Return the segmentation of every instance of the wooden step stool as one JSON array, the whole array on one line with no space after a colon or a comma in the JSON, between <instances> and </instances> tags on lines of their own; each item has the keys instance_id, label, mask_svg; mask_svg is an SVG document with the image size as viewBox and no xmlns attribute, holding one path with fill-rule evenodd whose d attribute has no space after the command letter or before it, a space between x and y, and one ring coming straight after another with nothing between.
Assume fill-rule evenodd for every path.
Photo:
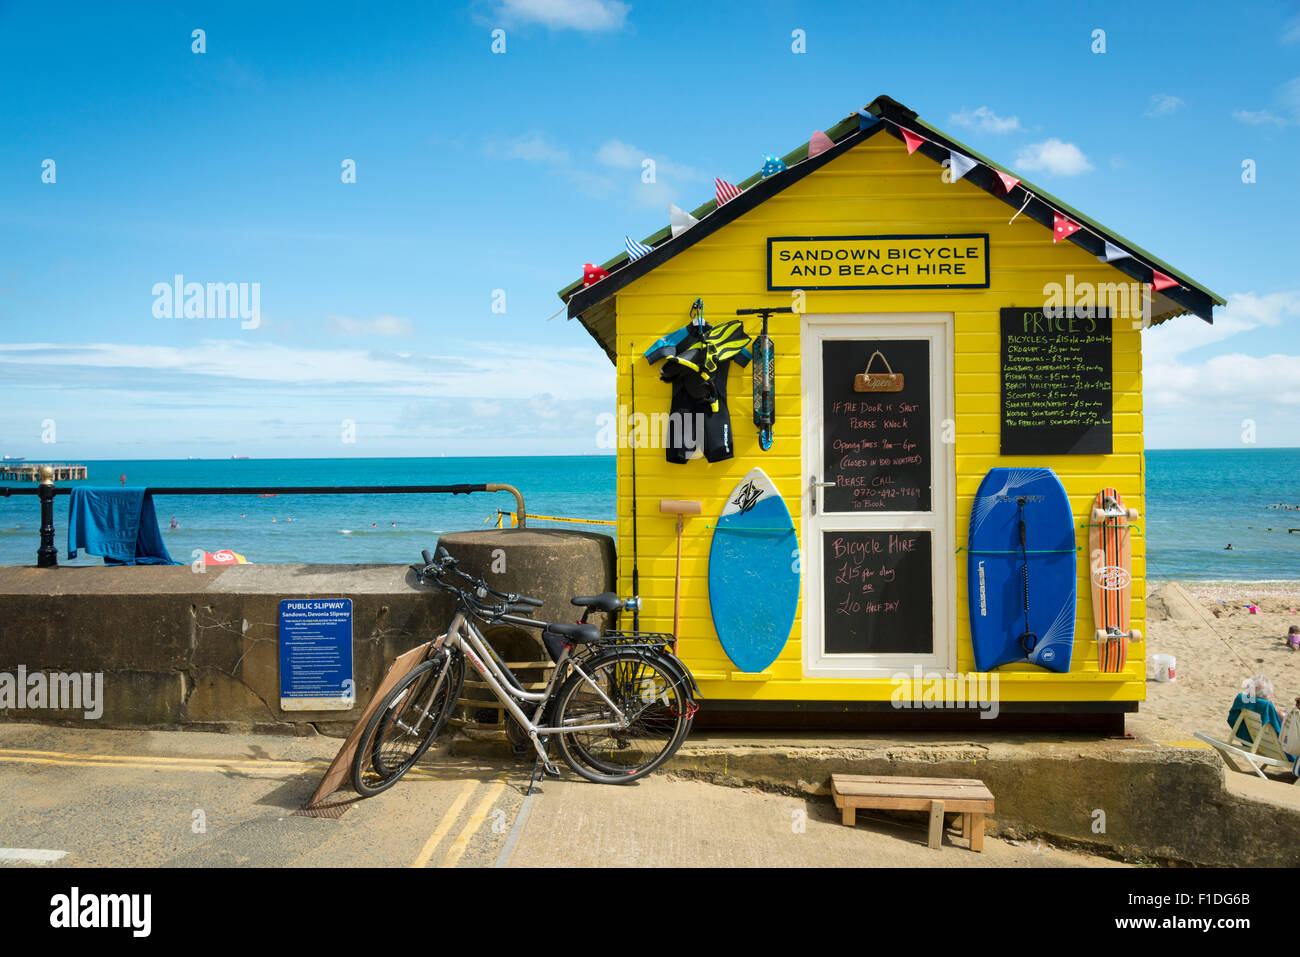
<instances>
[{"instance_id":1,"label":"wooden step stool","mask_svg":"<svg viewBox=\"0 0 1300 957\"><path fill-rule=\"evenodd\" d=\"M842 810L842 823L850 827L855 824L857 809L905 810L930 811L928 845L933 848L941 847L944 813L960 813L962 817L962 835L969 840L971 851L983 851L984 814L994 812L994 797L981 781L974 779L961 779L833 774L831 792L836 806Z\"/></svg>"}]
</instances>

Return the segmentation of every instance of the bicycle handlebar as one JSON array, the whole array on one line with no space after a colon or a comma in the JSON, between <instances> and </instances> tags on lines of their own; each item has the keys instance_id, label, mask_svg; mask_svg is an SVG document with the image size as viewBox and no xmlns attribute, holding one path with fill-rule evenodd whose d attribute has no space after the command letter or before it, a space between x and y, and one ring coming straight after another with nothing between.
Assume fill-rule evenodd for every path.
<instances>
[{"instance_id":1,"label":"bicycle handlebar","mask_svg":"<svg viewBox=\"0 0 1300 957\"><path fill-rule=\"evenodd\" d=\"M440 545L432 557L427 549L421 552L426 564L418 573L421 581L428 579L440 587L456 593L465 605L481 618L497 619L504 615L529 612L531 608L543 607L544 602L539 599L500 591L491 587L481 578L477 578L456 567L459 562ZM449 572L453 572L472 587L466 591L446 581L444 577ZM482 601L489 595L502 600L502 604L494 606Z\"/></svg>"}]
</instances>

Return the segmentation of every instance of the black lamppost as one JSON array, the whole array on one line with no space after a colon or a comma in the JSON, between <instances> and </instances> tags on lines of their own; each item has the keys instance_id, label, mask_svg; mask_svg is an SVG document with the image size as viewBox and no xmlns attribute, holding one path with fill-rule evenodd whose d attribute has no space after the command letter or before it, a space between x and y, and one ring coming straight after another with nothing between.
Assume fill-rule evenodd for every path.
<instances>
[{"instance_id":1,"label":"black lamppost","mask_svg":"<svg viewBox=\"0 0 1300 957\"><path fill-rule=\"evenodd\" d=\"M54 542L55 534L53 512L55 489L53 480L54 472L53 468L47 465L40 469L40 483L38 489L41 511L40 544L37 555L37 567L57 567L57 549Z\"/></svg>"}]
</instances>

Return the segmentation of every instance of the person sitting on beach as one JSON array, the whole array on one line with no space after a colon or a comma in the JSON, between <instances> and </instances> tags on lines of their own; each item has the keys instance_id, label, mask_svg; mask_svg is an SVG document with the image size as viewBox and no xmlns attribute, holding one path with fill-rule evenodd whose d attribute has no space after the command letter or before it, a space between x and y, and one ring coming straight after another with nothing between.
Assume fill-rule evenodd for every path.
<instances>
[{"instance_id":1,"label":"person sitting on beach","mask_svg":"<svg viewBox=\"0 0 1300 957\"><path fill-rule=\"evenodd\" d=\"M1263 675L1257 675L1243 681L1243 691L1237 694L1230 708L1227 719L1230 727L1237 727L1236 736L1249 744L1253 743L1244 721L1238 728L1237 722L1242 710L1251 710L1259 715L1262 725L1271 725L1275 732L1281 732L1283 714L1277 709L1272 700L1275 690L1271 680Z\"/></svg>"},{"instance_id":2,"label":"person sitting on beach","mask_svg":"<svg viewBox=\"0 0 1300 957\"><path fill-rule=\"evenodd\" d=\"M1290 651L1294 651L1300 648L1300 625L1291 625L1286 638L1286 645Z\"/></svg>"}]
</instances>

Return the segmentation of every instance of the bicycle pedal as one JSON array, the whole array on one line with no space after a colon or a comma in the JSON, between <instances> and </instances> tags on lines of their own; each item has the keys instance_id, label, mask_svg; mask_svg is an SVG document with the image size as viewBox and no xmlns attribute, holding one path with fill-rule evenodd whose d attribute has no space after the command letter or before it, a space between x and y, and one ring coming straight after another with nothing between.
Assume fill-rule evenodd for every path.
<instances>
[{"instance_id":1,"label":"bicycle pedal","mask_svg":"<svg viewBox=\"0 0 1300 957\"><path fill-rule=\"evenodd\" d=\"M547 761L543 766L543 771L546 776L557 778L560 777L560 771L551 762Z\"/></svg>"}]
</instances>

